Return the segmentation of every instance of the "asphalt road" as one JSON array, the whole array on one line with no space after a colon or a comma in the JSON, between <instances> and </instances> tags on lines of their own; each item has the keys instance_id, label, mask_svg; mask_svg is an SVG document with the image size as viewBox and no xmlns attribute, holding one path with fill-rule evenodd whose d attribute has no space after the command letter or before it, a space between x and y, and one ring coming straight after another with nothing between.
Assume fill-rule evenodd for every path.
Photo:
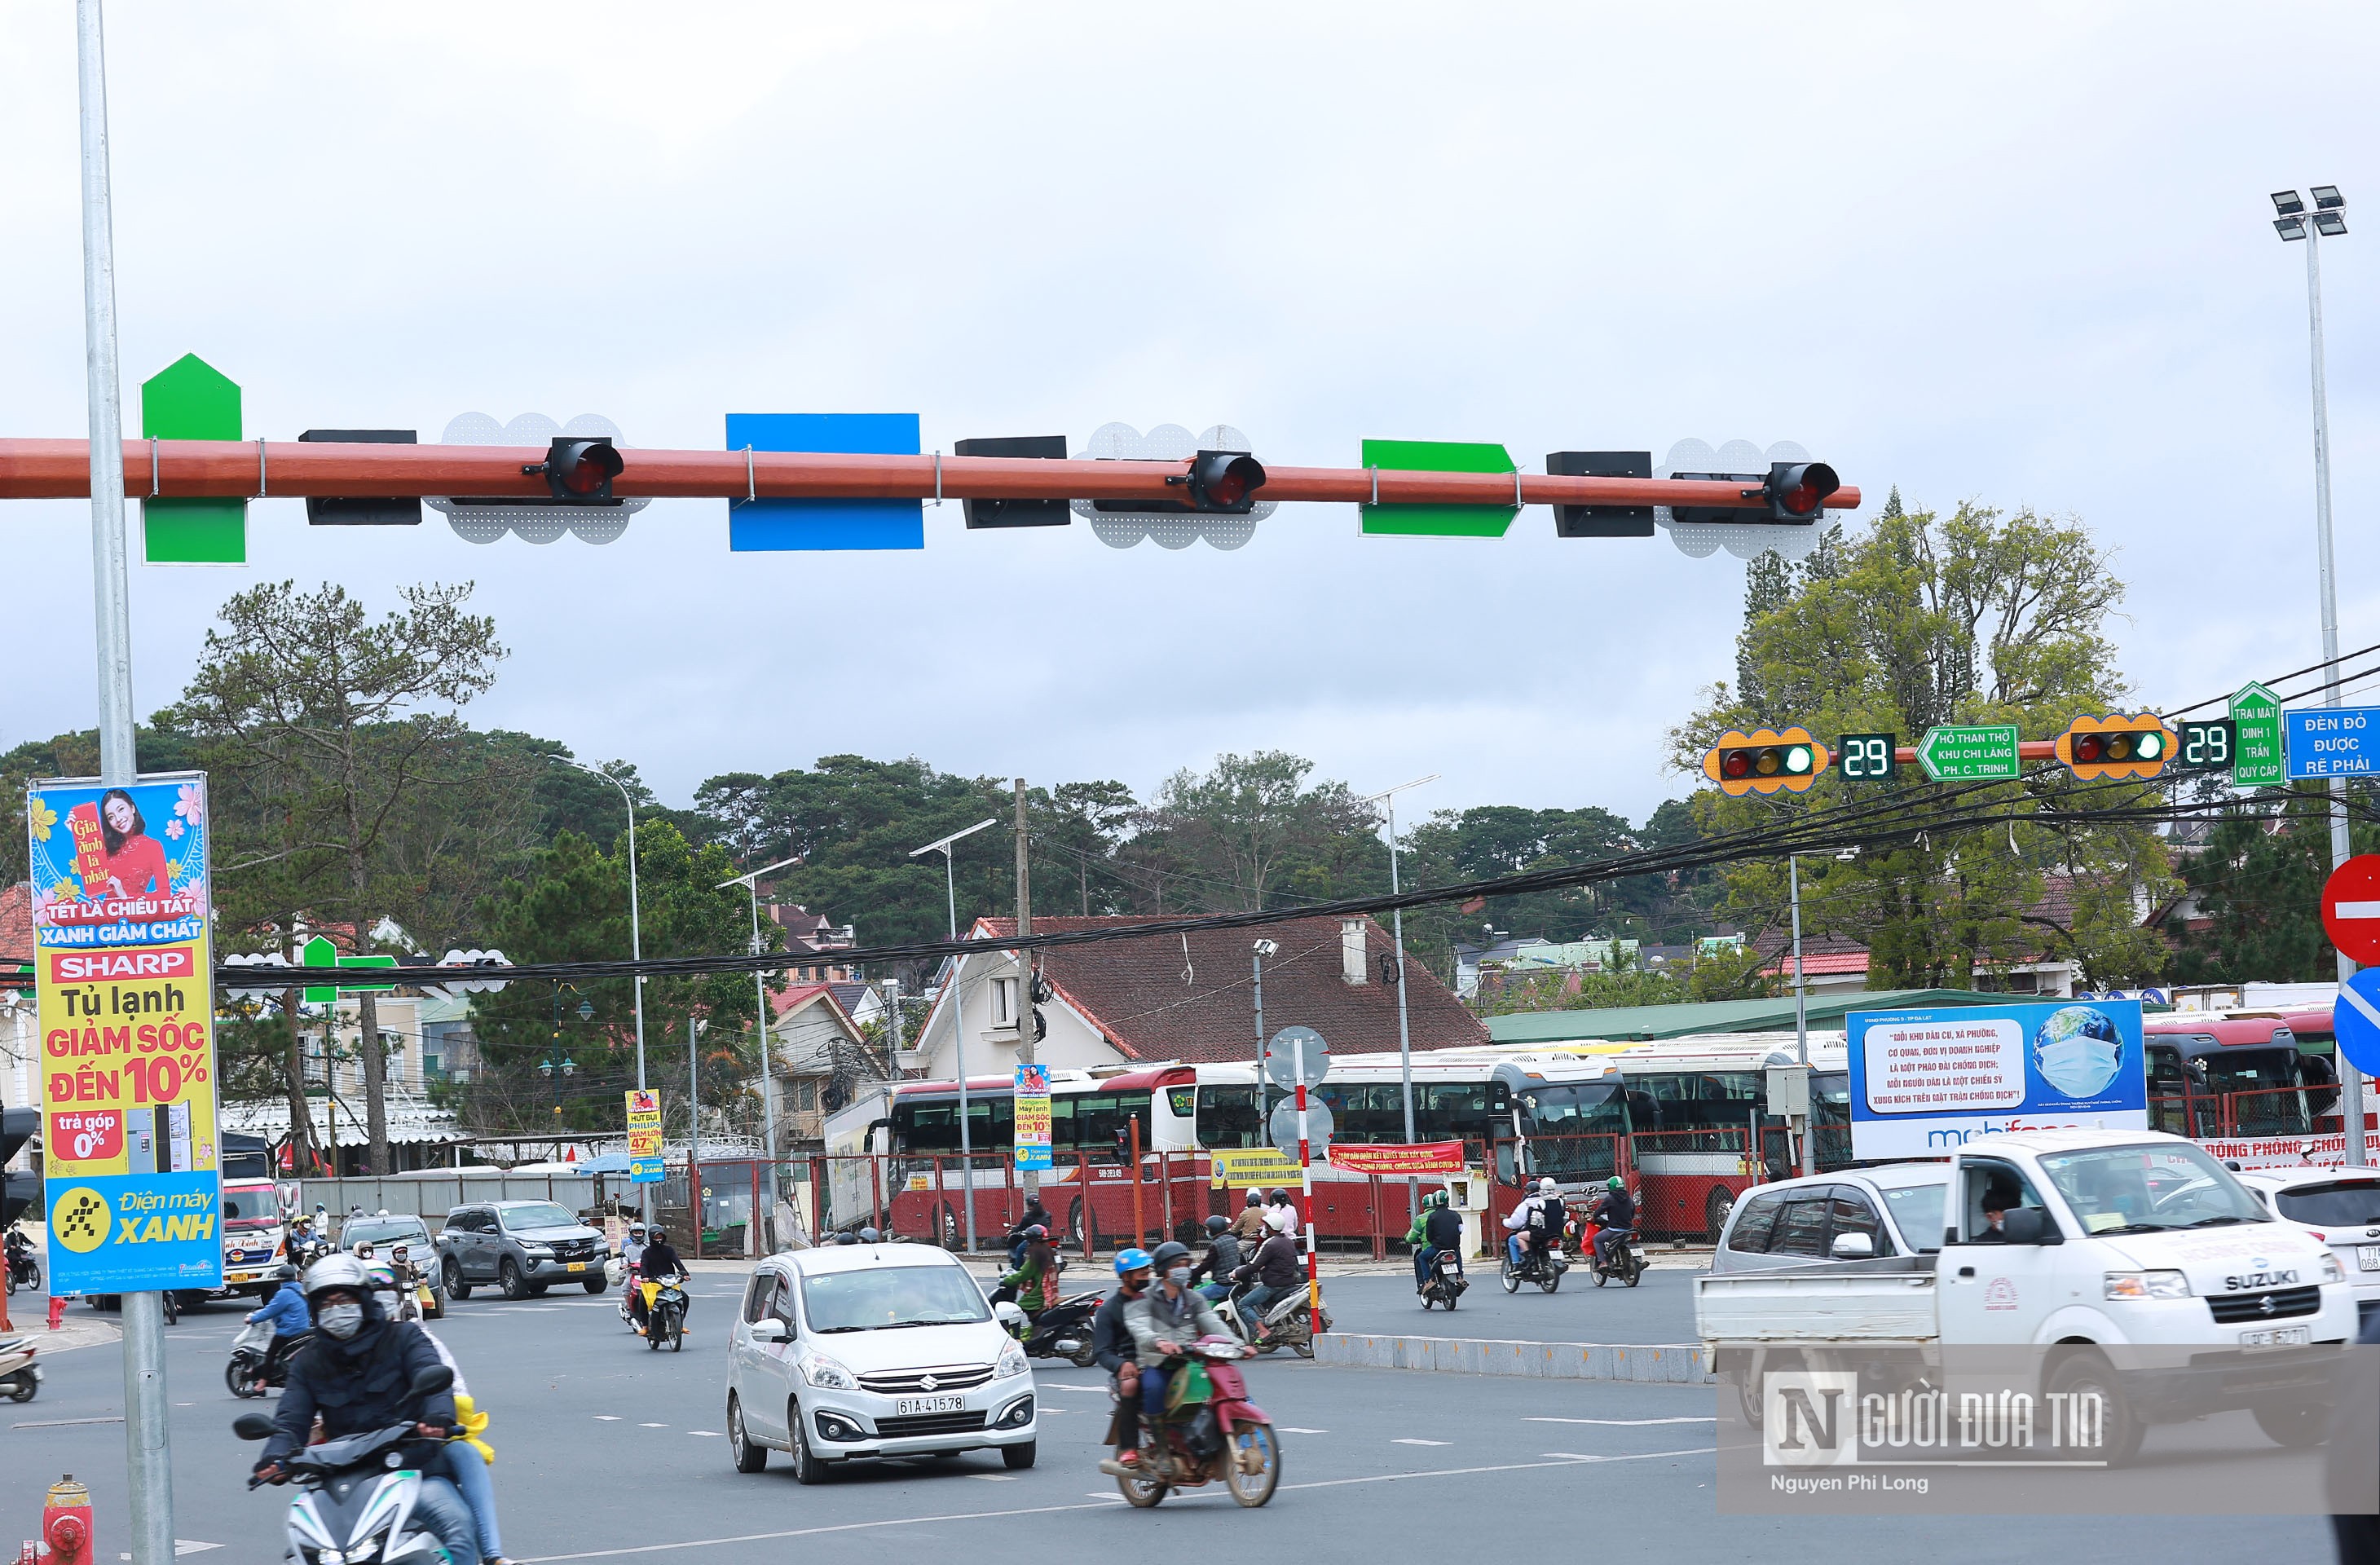
<instances>
[{"instance_id":1,"label":"asphalt road","mask_svg":"<svg viewBox=\"0 0 2380 1565\"><path fill-rule=\"evenodd\" d=\"M1176 1496L1153 1512L1130 1511L1094 1468L1107 1402L1097 1375L1062 1366L1038 1374L1046 1416L1037 1468L1010 1474L993 1455L856 1470L821 1487L798 1487L779 1461L757 1476L734 1473L723 1438L723 1322L736 1292L734 1276L698 1277L694 1340L682 1354L653 1354L622 1328L611 1299L556 1294L540 1303L474 1299L437 1326L489 1411L507 1546L519 1560L663 1559L760 1565L820 1537L992 1565L1159 1547L1202 1554L1241 1544L1326 1560L1412 1552L1418 1529L1440 1529L1463 1547L1583 1546L1623 1558L1821 1559L1831 1565L2007 1560L2050 1532L2061 1551L2178 1561L2329 1558L2326 1526L2298 1519L2043 1519L2023 1523L2029 1546L1998 1524L1887 1520L1779 1521L1714 1513L1714 1396L1708 1389L1356 1371L1269 1357L1250 1366L1251 1389L1283 1434L1284 1484L1270 1507L1244 1513L1220 1492ZM238 1411L220 1378L237 1312L225 1307L193 1312L167 1333L178 1536L232 1561L278 1558L284 1495L242 1487L254 1450L227 1435ZM0 1543L34 1535L42 1488L65 1471L91 1486L99 1506L100 1559L115 1559L125 1534L120 1355L111 1346L57 1355L37 1401L0 1404ZM1502 1302L1597 1323L1623 1294L1575 1299L1562 1293ZM2226 1474L2220 1454L2208 1458L2211 1482Z\"/></svg>"},{"instance_id":2,"label":"asphalt road","mask_svg":"<svg viewBox=\"0 0 2380 1565\"><path fill-rule=\"evenodd\" d=\"M1682 1268L1647 1270L1634 1290L1611 1282L1597 1290L1585 1267L1572 1268L1554 1294L1526 1283L1513 1295L1504 1293L1493 1261L1472 1261L1468 1273L1471 1284L1451 1314L1435 1307L1425 1313L1409 1275L1324 1277L1325 1299L1336 1330L1369 1334L1387 1333L1535 1341L1616 1343L1688 1343L1695 1341L1691 1279L1698 1273Z\"/></svg>"}]
</instances>

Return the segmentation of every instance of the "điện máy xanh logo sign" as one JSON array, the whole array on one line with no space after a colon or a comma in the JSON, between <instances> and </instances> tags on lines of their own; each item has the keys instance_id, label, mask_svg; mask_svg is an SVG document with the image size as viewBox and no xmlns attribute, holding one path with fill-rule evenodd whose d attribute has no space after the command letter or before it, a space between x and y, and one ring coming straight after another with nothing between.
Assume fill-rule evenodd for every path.
<instances>
[{"instance_id":1,"label":"\u0111i\u1ec7n m\u00e1y xanh logo sign","mask_svg":"<svg viewBox=\"0 0 2380 1565\"><path fill-rule=\"evenodd\" d=\"M53 1292L67 1295L219 1287L222 1268L210 932L209 832L205 778L194 773L152 775L122 787L85 780L38 783L28 792L27 810L43 1128L43 1160Z\"/></svg>"}]
</instances>

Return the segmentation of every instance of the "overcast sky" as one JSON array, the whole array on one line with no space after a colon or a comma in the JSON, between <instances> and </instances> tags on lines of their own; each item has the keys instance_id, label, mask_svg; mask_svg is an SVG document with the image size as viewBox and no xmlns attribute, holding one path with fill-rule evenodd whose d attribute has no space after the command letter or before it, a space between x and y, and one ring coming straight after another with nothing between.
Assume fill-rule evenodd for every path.
<instances>
[{"instance_id":1,"label":"overcast sky","mask_svg":"<svg viewBox=\"0 0 2380 1565\"><path fill-rule=\"evenodd\" d=\"M2379 390L2379 9L2354 6L1627 6L267 5L116 0L107 7L119 307L128 427L141 378L194 350L244 386L249 436L353 425L440 430L458 412L609 415L631 445L719 447L727 412L917 412L929 450L966 437L1231 422L1281 464L1354 465L1365 436L1502 442L1533 471L1550 450L1798 439L1868 494L2070 512L2120 552L2125 668L2151 703L2187 703L2318 657L2303 251L2273 235L2268 190L2338 182L2355 233L2324 248L2343 645L2380 640ZM471 717L633 761L673 804L709 776L851 752L1044 782L1114 777L1140 791L1220 751L1287 747L1362 790L1443 772L1400 810L1499 803L1647 810L1685 785L1664 769L1664 734L1731 664L1744 566L1652 540L1560 540L1536 507L1500 541L1359 539L1352 507L1285 505L1238 552L1106 549L1087 528L967 534L957 503L928 511L924 552L729 554L723 502L655 502L614 545L466 544L433 512L419 528L310 529L299 501L251 505L248 569L135 568L135 682L143 715L176 696L216 604L259 579L339 580L378 607L408 581L472 579L514 655ZM0 0L0 433L86 433L72 7L62 0ZM94 722L87 504L1 504L16 654L0 686L0 746Z\"/></svg>"}]
</instances>

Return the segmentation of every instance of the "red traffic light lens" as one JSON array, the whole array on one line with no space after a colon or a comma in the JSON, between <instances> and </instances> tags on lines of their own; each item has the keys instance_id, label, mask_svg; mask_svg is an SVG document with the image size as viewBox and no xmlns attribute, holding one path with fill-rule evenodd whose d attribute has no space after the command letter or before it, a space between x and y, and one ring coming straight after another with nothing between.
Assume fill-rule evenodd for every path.
<instances>
[{"instance_id":1,"label":"red traffic light lens","mask_svg":"<svg viewBox=\"0 0 2380 1565\"><path fill-rule=\"evenodd\" d=\"M1725 753L1721 758L1720 770L1723 776L1729 779L1742 779L1750 774L1752 765L1751 755L1748 751L1736 750Z\"/></svg>"},{"instance_id":2,"label":"red traffic light lens","mask_svg":"<svg viewBox=\"0 0 2380 1565\"><path fill-rule=\"evenodd\" d=\"M1816 508L1821 497L1814 486L1804 483L1787 491L1780 499L1785 509L1795 515L1806 515Z\"/></svg>"},{"instance_id":3,"label":"red traffic light lens","mask_svg":"<svg viewBox=\"0 0 2380 1565\"><path fill-rule=\"evenodd\" d=\"M2095 734L2077 735L2072 747L2076 761L2083 763L2094 763L2106 758L2107 745L2105 739L2100 735Z\"/></svg>"}]
</instances>

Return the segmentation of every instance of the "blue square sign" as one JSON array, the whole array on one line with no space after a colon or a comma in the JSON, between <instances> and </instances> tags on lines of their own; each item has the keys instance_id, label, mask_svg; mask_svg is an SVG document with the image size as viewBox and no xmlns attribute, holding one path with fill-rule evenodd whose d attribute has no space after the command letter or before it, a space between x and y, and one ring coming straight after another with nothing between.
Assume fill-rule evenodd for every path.
<instances>
[{"instance_id":1,"label":"blue square sign","mask_svg":"<svg viewBox=\"0 0 2380 1565\"><path fill-rule=\"evenodd\" d=\"M849 498L771 498L728 502L731 552L758 552L923 549L922 503L916 499ZM748 445L756 451L915 455L920 451L919 416L913 414L728 414L725 422L727 449L740 451Z\"/></svg>"},{"instance_id":2,"label":"blue square sign","mask_svg":"<svg viewBox=\"0 0 2380 1565\"><path fill-rule=\"evenodd\" d=\"M2317 707L2288 710L2283 714L2287 772L2290 780L2320 779L2337 776L2362 776L2380 772L2380 709Z\"/></svg>"}]
</instances>

